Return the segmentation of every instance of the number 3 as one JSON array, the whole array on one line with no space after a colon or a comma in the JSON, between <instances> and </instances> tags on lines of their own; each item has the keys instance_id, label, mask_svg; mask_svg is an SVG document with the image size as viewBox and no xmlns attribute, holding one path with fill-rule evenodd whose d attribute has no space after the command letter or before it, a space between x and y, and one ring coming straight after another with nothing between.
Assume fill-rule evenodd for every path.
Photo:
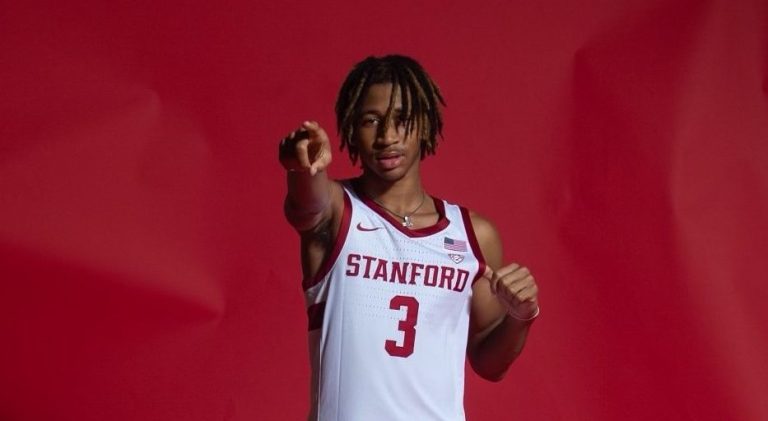
<instances>
[{"instance_id":1,"label":"number 3","mask_svg":"<svg viewBox=\"0 0 768 421\"><path fill-rule=\"evenodd\" d=\"M385 345L385 349L390 356L406 358L412 354L414 350L415 336L415 327L417 323L418 315L419 303L414 297L397 295L390 300L389 308L393 310L398 310L404 307L406 308L406 314L404 319L399 321L398 325L398 329L404 333L402 345L398 345L395 340L386 340Z\"/></svg>"}]
</instances>

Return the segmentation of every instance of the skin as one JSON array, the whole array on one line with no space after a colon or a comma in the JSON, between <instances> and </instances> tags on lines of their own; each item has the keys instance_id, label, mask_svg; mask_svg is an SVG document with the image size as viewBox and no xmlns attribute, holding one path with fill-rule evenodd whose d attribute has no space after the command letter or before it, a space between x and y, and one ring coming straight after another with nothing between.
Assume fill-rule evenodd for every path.
<instances>
[{"instance_id":1,"label":"skin","mask_svg":"<svg viewBox=\"0 0 768 421\"><path fill-rule=\"evenodd\" d=\"M483 378L493 381L501 380L511 364L523 349L532 320L538 312L538 287L529 270L517 263L502 264L502 245L498 232L491 222L471 211L471 221L488 268L483 277L473 285L467 355L474 370ZM392 92L392 84L374 84L368 90L364 98L355 132L355 144L363 169L359 181L365 193L391 211L402 215L410 212L420 204L425 193L420 176L421 149L416 130L407 135L399 114L401 104L399 91ZM307 121L283 140L280 147L280 162L287 171L288 191L284 209L287 218L301 236L302 266L305 278L313 276L332 249L341 222L343 209L343 187L327 177L326 170L332 161L329 136L317 122ZM415 229L431 226L438 221L439 216L432 200L426 200L412 219ZM393 111L387 120L391 94L396 95Z\"/></svg>"}]
</instances>

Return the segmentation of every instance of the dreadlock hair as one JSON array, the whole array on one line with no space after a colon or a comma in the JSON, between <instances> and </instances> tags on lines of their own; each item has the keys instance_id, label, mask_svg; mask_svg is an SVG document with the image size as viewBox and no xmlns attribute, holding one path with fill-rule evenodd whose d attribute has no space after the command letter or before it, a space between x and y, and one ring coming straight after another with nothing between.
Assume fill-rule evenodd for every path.
<instances>
[{"instance_id":1,"label":"dreadlock hair","mask_svg":"<svg viewBox=\"0 0 768 421\"><path fill-rule=\"evenodd\" d=\"M404 118L406 137L416 128L421 150L421 159L436 152L438 134L442 138L443 121L440 106L446 105L438 87L419 63L411 58L400 55L388 55L383 57L369 57L355 65L342 85L336 103L337 129L341 139L341 151L346 147L353 164L357 162L358 152L354 144L355 131L359 121L359 115L364 97L371 85L382 83L392 83L392 91L385 121L389 124L394 107L396 97L395 92L399 91L402 98L402 107L401 114Z\"/></svg>"}]
</instances>

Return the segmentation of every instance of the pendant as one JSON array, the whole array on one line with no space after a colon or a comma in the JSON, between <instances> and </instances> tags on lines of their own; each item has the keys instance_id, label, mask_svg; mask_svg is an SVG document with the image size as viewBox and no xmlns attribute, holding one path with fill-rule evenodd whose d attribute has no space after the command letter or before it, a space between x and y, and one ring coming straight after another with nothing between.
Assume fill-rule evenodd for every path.
<instances>
[{"instance_id":1,"label":"pendant","mask_svg":"<svg viewBox=\"0 0 768 421\"><path fill-rule=\"evenodd\" d=\"M412 220L411 222L410 216L404 216L403 219L402 226L407 228L411 228L413 225Z\"/></svg>"}]
</instances>

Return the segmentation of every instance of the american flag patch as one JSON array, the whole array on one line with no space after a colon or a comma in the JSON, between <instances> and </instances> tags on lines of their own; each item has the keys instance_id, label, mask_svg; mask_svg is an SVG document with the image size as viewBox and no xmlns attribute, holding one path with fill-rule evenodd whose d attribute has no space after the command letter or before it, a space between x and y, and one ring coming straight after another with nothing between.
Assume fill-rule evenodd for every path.
<instances>
[{"instance_id":1,"label":"american flag patch","mask_svg":"<svg viewBox=\"0 0 768 421\"><path fill-rule=\"evenodd\" d=\"M462 252L467 252L467 246L466 241L460 240L452 239L448 237L444 237L444 248L448 250Z\"/></svg>"}]
</instances>

